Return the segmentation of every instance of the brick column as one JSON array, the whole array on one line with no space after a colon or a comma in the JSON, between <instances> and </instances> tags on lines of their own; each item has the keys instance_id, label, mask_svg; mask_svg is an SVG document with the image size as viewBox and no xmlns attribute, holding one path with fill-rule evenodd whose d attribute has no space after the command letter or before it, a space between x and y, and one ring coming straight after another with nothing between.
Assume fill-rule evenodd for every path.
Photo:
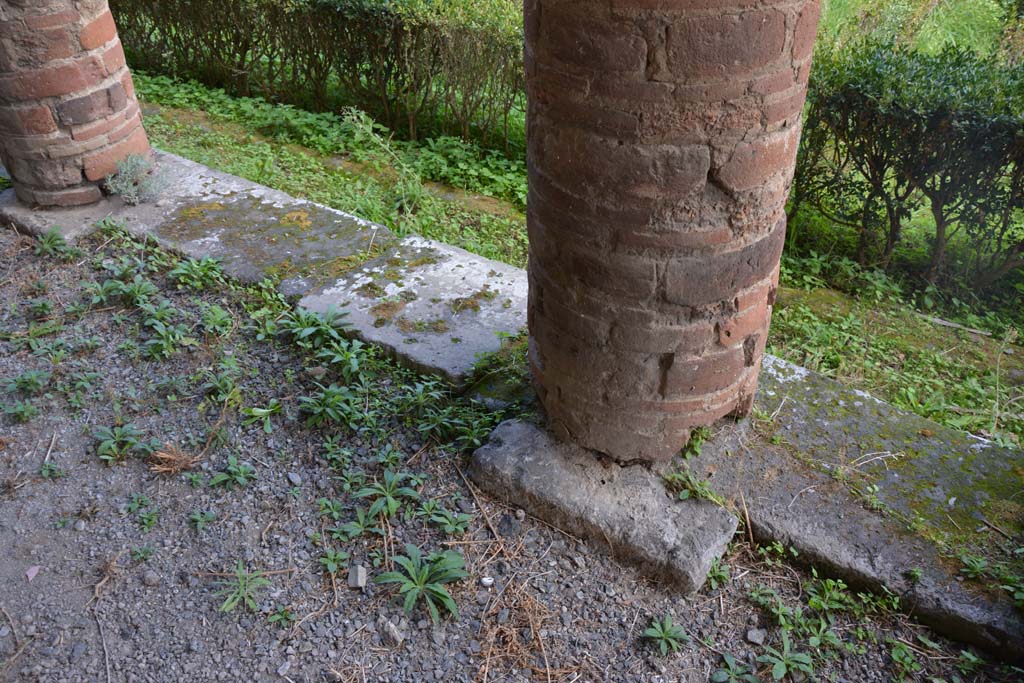
<instances>
[{"instance_id":1,"label":"brick column","mask_svg":"<svg viewBox=\"0 0 1024 683\"><path fill-rule=\"evenodd\" d=\"M784 206L792 178L821 0L526 0L526 56L528 89L530 289L530 364L551 429L561 437L621 460L667 460L686 444L694 427L751 410L774 297L785 230Z\"/></svg>"},{"instance_id":2,"label":"brick column","mask_svg":"<svg viewBox=\"0 0 1024 683\"><path fill-rule=\"evenodd\" d=\"M18 198L24 203L48 206L73 206L100 201L102 180L116 169L117 162L132 153L147 154L149 147L125 58L106 0L1 0L0 5L0 155L12 177Z\"/></svg>"}]
</instances>

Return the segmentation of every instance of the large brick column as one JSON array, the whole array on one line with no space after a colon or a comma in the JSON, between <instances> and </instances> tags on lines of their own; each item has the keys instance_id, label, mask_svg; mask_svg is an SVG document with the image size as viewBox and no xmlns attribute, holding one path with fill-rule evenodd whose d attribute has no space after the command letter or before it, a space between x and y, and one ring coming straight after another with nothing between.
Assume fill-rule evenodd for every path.
<instances>
[{"instance_id":1,"label":"large brick column","mask_svg":"<svg viewBox=\"0 0 1024 683\"><path fill-rule=\"evenodd\" d=\"M558 435L621 460L666 460L686 444L694 427L751 410L776 287L785 227L784 205L792 178L820 0L526 0L526 53L529 111L530 360L550 428Z\"/></svg>"},{"instance_id":2,"label":"large brick column","mask_svg":"<svg viewBox=\"0 0 1024 683\"><path fill-rule=\"evenodd\" d=\"M0 154L12 177L17 195L22 202L47 206L72 206L94 202L102 198L101 181L116 169L117 162L131 153L146 154L149 148L125 58L106 0L0 0Z\"/></svg>"}]
</instances>

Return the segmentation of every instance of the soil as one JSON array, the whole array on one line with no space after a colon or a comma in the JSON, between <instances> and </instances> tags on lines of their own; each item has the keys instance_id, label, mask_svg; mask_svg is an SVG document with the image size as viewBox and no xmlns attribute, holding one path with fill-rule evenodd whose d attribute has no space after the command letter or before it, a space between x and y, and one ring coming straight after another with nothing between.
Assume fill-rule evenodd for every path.
<instances>
[{"instance_id":1,"label":"soil","mask_svg":"<svg viewBox=\"0 0 1024 683\"><path fill-rule=\"evenodd\" d=\"M785 604L833 631L839 644L814 647L794 631L792 648L815 656L814 680L861 682L897 680L1012 680L1020 672L989 664L966 676L956 670L963 647L943 640L870 598L843 591L846 607L816 612L807 602L823 585L784 551L753 547L739 536L723 564L729 574L689 598L668 590L586 544L523 513L487 500L460 475L465 456L444 443L424 443L416 424L394 410L383 417L385 437L308 426L298 401L320 382L337 381L286 339L262 340L245 307L252 295L225 288L198 292L177 288L151 254L119 238L97 235L79 245L83 253L67 262L35 253L35 240L0 230L0 402L8 411L0 420L0 681L95 682L262 681L707 681L726 652L770 680L769 665L755 662L767 646L782 650L782 628L749 597L758 586L772 587ZM471 517L465 534L447 534L415 513L415 502L382 524L383 534L341 542L329 532L369 502L345 491L340 475L361 469L371 481L382 476L381 456L390 452L400 470L422 477L419 499ZM449 586L461 613L434 624L421 604L406 615L390 586L372 583L408 542L430 552L448 549L463 553L469 577ZM137 260L140 274L159 286L151 301L169 300L194 339L163 360L147 360L138 350L151 337L136 307L108 302L90 306L85 284L104 281L123 257ZM97 428L131 424L167 451L179 450L200 460L191 474L160 475L143 456L108 465L98 457ZM264 572L269 584L254 592L254 607L219 611L226 598L218 593L240 562L246 572ZM642 634L652 621L668 615L690 635L679 651L663 657ZM203 372L215 370L234 358L240 401L218 404L205 394ZM385 403L415 379L381 364L371 381ZM210 485L214 475L226 469L229 456L255 469L250 482L229 488ZM221 337L203 332L202 313L216 304L231 314L230 330ZM38 394L6 389L8 382L29 369L52 375ZM320 562L328 547L352 556L332 578ZM275 398L282 412L250 424L239 408L268 407ZM366 567L370 580L364 588L348 588L348 564ZM25 400L40 410L26 422L19 422L13 408ZM352 463L341 469L326 456L344 449ZM338 502L338 522L323 513L322 498ZM189 520L194 513L212 513L201 531Z\"/></svg>"}]
</instances>

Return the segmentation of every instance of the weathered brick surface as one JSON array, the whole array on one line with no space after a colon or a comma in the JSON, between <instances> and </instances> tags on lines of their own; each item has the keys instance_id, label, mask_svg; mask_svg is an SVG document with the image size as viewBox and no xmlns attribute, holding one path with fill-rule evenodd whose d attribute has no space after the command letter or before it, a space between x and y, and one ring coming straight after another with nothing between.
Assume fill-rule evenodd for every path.
<instances>
[{"instance_id":1,"label":"weathered brick surface","mask_svg":"<svg viewBox=\"0 0 1024 683\"><path fill-rule=\"evenodd\" d=\"M106 0L44 0L6 4L0 20L0 156L10 171L20 201L47 206L72 206L101 200L103 180L128 153L147 154L149 150L131 80Z\"/></svg>"},{"instance_id":2,"label":"weathered brick surface","mask_svg":"<svg viewBox=\"0 0 1024 683\"><path fill-rule=\"evenodd\" d=\"M820 11L820 0L526 0L527 82L529 108L530 364L551 428L562 437L622 460L663 460L679 451L695 427L750 410L774 301L785 230L784 204L791 180L814 35Z\"/></svg>"}]
</instances>

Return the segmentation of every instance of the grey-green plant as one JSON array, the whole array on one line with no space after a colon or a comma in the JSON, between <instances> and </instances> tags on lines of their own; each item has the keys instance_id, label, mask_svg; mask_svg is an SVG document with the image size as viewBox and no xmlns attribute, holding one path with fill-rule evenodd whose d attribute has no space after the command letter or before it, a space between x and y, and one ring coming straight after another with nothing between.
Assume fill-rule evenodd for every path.
<instances>
[{"instance_id":1,"label":"grey-green plant","mask_svg":"<svg viewBox=\"0 0 1024 683\"><path fill-rule=\"evenodd\" d=\"M418 547L412 544L405 544L405 555L398 555L392 558L401 571L385 572L375 577L373 581L378 584L393 584L398 586L398 594L403 597L403 608L407 615L411 615L417 604L422 601L425 605L433 622L437 623L440 619L440 610L443 609L458 619L459 615L456 603L445 586L454 583L467 577L464 558L460 553L453 551L434 553L424 557Z\"/></svg>"},{"instance_id":2,"label":"grey-green plant","mask_svg":"<svg viewBox=\"0 0 1024 683\"><path fill-rule=\"evenodd\" d=\"M451 535L461 535L466 532L472 519L472 515L465 513L453 513L444 509L439 509L430 516L430 521L445 533Z\"/></svg>"},{"instance_id":3,"label":"grey-green plant","mask_svg":"<svg viewBox=\"0 0 1024 683\"><path fill-rule=\"evenodd\" d=\"M241 413L247 417L243 421L243 425L250 425L256 423L262 423L263 431L268 434L273 432L272 416L280 413L282 409L282 405L278 399L272 398L265 407L249 407L241 409Z\"/></svg>"},{"instance_id":4,"label":"grey-green plant","mask_svg":"<svg viewBox=\"0 0 1024 683\"><path fill-rule=\"evenodd\" d=\"M241 604L251 611L257 611L256 598L258 591L271 585L264 572L258 571L251 572L247 571L241 559L239 559L230 578L218 582L220 588L215 595L226 598L218 610L222 612L231 612Z\"/></svg>"},{"instance_id":5,"label":"grey-green plant","mask_svg":"<svg viewBox=\"0 0 1024 683\"><path fill-rule=\"evenodd\" d=\"M203 308L201 318L203 329L207 334L219 337L225 337L231 332L234 327L234 319L230 311L218 305L208 305Z\"/></svg>"},{"instance_id":6,"label":"grey-green plant","mask_svg":"<svg viewBox=\"0 0 1024 683\"><path fill-rule=\"evenodd\" d=\"M167 177L148 157L138 154L129 154L117 163L117 168L116 172L107 176L105 180L105 185L108 192L121 197L126 204L133 206L154 201L167 185Z\"/></svg>"},{"instance_id":7,"label":"grey-green plant","mask_svg":"<svg viewBox=\"0 0 1024 683\"><path fill-rule=\"evenodd\" d=\"M723 665L718 669L712 673L709 679L710 683L760 683L760 679L747 667L736 660L731 654L726 653L722 655Z\"/></svg>"},{"instance_id":8,"label":"grey-green plant","mask_svg":"<svg viewBox=\"0 0 1024 683\"><path fill-rule=\"evenodd\" d=\"M779 681L787 676L799 672L809 676L813 674L813 662L810 656L806 653L795 651L792 647L787 629L783 628L781 632L782 646L780 650L769 646L765 646L765 653L758 657L757 661L770 666L773 680Z\"/></svg>"},{"instance_id":9,"label":"grey-green plant","mask_svg":"<svg viewBox=\"0 0 1024 683\"><path fill-rule=\"evenodd\" d=\"M10 415L16 422L23 423L27 423L40 414L40 409L27 400L20 400L14 402L5 404L3 409L5 414Z\"/></svg>"},{"instance_id":10,"label":"grey-green plant","mask_svg":"<svg viewBox=\"0 0 1024 683\"><path fill-rule=\"evenodd\" d=\"M256 475L255 469L250 465L244 462L240 462L236 455L229 455L224 470L217 473L209 480L209 487L216 487L221 486L227 488L232 488L236 485L240 487L244 486L254 479Z\"/></svg>"},{"instance_id":11,"label":"grey-green plant","mask_svg":"<svg viewBox=\"0 0 1024 683\"><path fill-rule=\"evenodd\" d=\"M384 536L384 532L382 528L376 524L376 517L368 514L365 508L360 507L355 510L356 518L341 525L329 529L329 533L333 538L344 541L349 541L362 535L371 533L380 536Z\"/></svg>"},{"instance_id":12,"label":"grey-green plant","mask_svg":"<svg viewBox=\"0 0 1024 683\"><path fill-rule=\"evenodd\" d=\"M286 628L296 621L296 617L288 607L284 606L278 606L272 614L268 616L268 623L272 624L276 624L283 628Z\"/></svg>"},{"instance_id":13,"label":"grey-green plant","mask_svg":"<svg viewBox=\"0 0 1024 683\"><path fill-rule=\"evenodd\" d=\"M409 473L384 470L382 481L376 481L360 489L354 494L356 498L368 498L372 500L368 513L371 518L382 514L387 517L393 517L401 507L403 500L419 500L419 493L404 483L412 477Z\"/></svg>"},{"instance_id":14,"label":"grey-green plant","mask_svg":"<svg viewBox=\"0 0 1024 683\"><path fill-rule=\"evenodd\" d=\"M194 511L189 518L189 522L195 531L201 532L216 519L215 513L208 511Z\"/></svg>"},{"instance_id":15,"label":"grey-green plant","mask_svg":"<svg viewBox=\"0 0 1024 683\"><path fill-rule=\"evenodd\" d=\"M730 568L728 564L722 562L720 558L714 558L707 576L707 580L712 590L716 590L720 586L726 585L730 579Z\"/></svg>"},{"instance_id":16,"label":"grey-green plant","mask_svg":"<svg viewBox=\"0 0 1024 683\"><path fill-rule=\"evenodd\" d=\"M325 572L331 575L337 575L350 558L350 554L345 551L327 548L322 556L320 557L319 562Z\"/></svg>"},{"instance_id":17,"label":"grey-green plant","mask_svg":"<svg viewBox=\"0 0 1024 683\"><path fill-rule=\"evenodd\" d=\"M26 394L37 394L43 391L49 383L52 376L50 372L39 370L26 370L8 381L7 386L7 392L22 392Z\"/></svg>"},{"instance_id":18,"label":"grey-green plant","mask_svg":"<svg viewBox=\"0 0 1024 683\"><path fill-rule=\"evenodd\" d=\"M61 233L60 228L55 226L43 234L38 237L34 250L35 254L39 256L45 256L58 258L62 260L68 260L77 256L82 252L70 246Z\"/></svg>"},{"instance_id":19,"label":"grey-green plant","mask_svg":"<svg viewBox=\"0 0 1024 683\"><path fill-rule=\"evenodd\" d=\"M147 561L152 557L155 552L153 548L147 545L136 547L131 550L131 557L133 561L139 563Z\"/></svg>"},{"instance_id":20,"label":"grey-green plant","mask_svg":"<svg viewBox=\"0 0 1024 683\"><path fill-rule=\"evenodd\" d=\"M168 277L177 284L179 289L187 288L196 291L201 291L214 288L225 283L225 279L220 261L210 257L203 257L199 259L186 259L179 261L175 267L168 272Z\"/></svg>"},{"instance_id":21,"label":"grey-green plant","mask_svg":"<svg viewBox=\"0 0 1024 683\"><path fill-rule=\"evenodd\" d=\"M143 532L147 533L155 527L159 518L159 510L155 508L148 509L139 511L138 516L139 525Z\"/></svg>"},{"instance_id":22,"label":"grey-green plant","mask_svg":"<svg viewBox=\"0 0 1024 683\"><path fill-rule=\"evenodd\" d=\"M663 657L670 651L678 652L682 644L689 642L690 638L682 627L674 623L670 615L666 615L663 619L653 619L651 624L642 634L645 639L653 643Z\"/></svg>"},{"instance_id":23,"label":"grey-green plant","mask_svg":"<svg viewBox=\"0 0 1024 683\"><path fill-rule=\"evenodd\" d=\"M145 456L151 455L161 445L156 439L144 440L145 433L130 423L108 427L98 427L93 432L93 437L99 442L97 446L97 454L100 459L108 463L121 462L130 454Z\"/></svg>"},{"instance_id":24,"label":"grey-green plant","mask_svg":"<svg viewBox=\"0 0 1024 683\"><path fill-rule=\"evenodd\" d=\"M40 465L39 476L44 479L57 479L65 476L67 472L51 461L45 461Z\"/></svg>"}]
</instances>

